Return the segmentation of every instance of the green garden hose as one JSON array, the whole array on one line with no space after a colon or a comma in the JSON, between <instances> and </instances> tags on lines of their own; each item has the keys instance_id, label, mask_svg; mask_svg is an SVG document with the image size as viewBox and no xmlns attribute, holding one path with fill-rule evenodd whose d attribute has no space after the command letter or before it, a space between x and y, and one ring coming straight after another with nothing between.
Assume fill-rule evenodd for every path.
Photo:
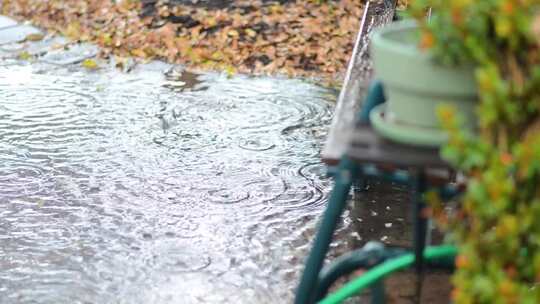
<instances>
[{"instance_id":1,"label":"green garden hose","mask_svg":"<svg viewBox=\"0 0 540 304\"><path fill-rule=\"evenodd\" d=\"M344 286L336 292L331 294L321 301L320 304L335 304L340 303L346 299L355 295L392 273L408 267L413 264L415 259L414 254L410 253L387 261L362 274L362 275ZM424 252L424 257L426 261L451 257L456 255L457 251L456 247L449 245L442 245L444 246L428 247Z\"/></svg>"}]
</instances>

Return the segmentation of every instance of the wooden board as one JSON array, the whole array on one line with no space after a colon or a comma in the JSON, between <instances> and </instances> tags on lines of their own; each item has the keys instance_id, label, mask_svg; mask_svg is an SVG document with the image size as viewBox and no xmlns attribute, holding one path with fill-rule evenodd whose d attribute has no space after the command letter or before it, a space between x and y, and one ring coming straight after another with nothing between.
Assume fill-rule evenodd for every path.
<instances>
[{"instance_id":1,"label":"wooden board","mask_svg":"<svg viewBox=\"0 0 540 304\"><path fill-rule=\"evenodd\" d=\"M373 29L392 21L395 10L395 1L384 0L386 1L367 1L360 27L344 81L338 100L330 130L324 147L321 155L322 161L329 165L335 165L346 151L350 141L354 127L356 114L360 108L362 100L372 78L372 74L371 61L369 57L369 34Z\"/></svg>"},{"instance_id":2,"label":"wooden board","mask_svg":"<svg viewBox=\"0 0 540 304\"><path fill-rule=\"evenodd\" d=\"M400 167L403 168L440 168L449 169L449 164L440 158L439 148L418 147L396 143L379 136L369 125L366 124L357 126L352 133L346 153L348 157L359 162Z\"/></svg>"}]
</instances>

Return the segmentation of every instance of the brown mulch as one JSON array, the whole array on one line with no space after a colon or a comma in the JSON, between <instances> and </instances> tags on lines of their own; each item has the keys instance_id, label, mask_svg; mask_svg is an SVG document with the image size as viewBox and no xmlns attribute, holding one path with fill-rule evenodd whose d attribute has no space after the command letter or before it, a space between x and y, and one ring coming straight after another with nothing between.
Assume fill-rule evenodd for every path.
<instances>
[{"instance_id":1,"label":"brown mulch","mask_svg":"<svg viewBox=\"0 0 540 304\"><path fill-rule=\"evenodd\" d=\"M115 56L119 58L136 57L143 60L164 59L172 63L184 64L191 68L224 70L231 74L237 72L256 74L285 74L291 76L315 77L324 80L336 79L345 69L352 49L362 12L363 1L355 0L326 1L298 0L284 3L264 1L234 1L226 8L210 9L206 7L190 6L162 1L155 2L150 13L140 0L84 0L3 0L0 6L1 13L23 20L31 20L34 24L76 40L97 43L101 48L103 57Z\"/></svg>"}]
</instances>

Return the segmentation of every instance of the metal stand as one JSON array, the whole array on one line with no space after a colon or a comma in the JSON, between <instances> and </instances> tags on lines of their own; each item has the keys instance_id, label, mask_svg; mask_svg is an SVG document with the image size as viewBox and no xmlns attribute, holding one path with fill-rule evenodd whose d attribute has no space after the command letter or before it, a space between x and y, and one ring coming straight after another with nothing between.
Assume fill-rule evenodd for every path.
<instances>
[{"instance_id":1,"label":"metal stand","mask_svg":"<svg viewBox=\"0 0 540 304\"><path fill-rule=\"evenodd\" d=\"M359 120L353 136L353 140L345 156L344 155L334 173L335 183L327 207L323 215L296 294L295 304L311 304L323 298L332 284L340 277L360 268L370 268L388 260L404 255L410 251L401 248L387 249L382 246L362 249L342 257L325 269L321 271L334 232L346 204L352 185L367 179L375 178L408 185L413 190L412 207L414 223L414 237L413 241L414 267L418 275L417 294L418 299L421 293L422 279L425 266L424 259L424 250L427 244L428 220L425 216L426 205L423 199L424 193L431 188L439 191L444 196L452 196L459 192L455 186L444 179L436 181L429 180L428 171L434 168L450 170L449 166L440 158L438 149L413 147L390 142L378 136L366 122L373 107L385 101L381 84L375 82L370 89L362 110L359 114ZM372 303L385 303L383 281L377 281L372 287ZM381 166L388 170L379 170ZM443 263L446 269L447 264Z\"/></svg>"},{"instance_id":2,"label":"metal stand","mask_svg":"<svg viewBox=\"0 0 540 304\"><path fill-rule=\"evenodd\" d=\"M297 293L295 304L302 304L313 303L315 299L315 294L313 291L317 289L319 275L325 257L332 239L333 234L339 219L344 210L351 187L358 173L358 165L354 162L345 157L340 163L338 171L335 177L335 184L329 200L328 205L318 228L313 247L307 260L306 265Z\"/></svg>"}]
</instances>

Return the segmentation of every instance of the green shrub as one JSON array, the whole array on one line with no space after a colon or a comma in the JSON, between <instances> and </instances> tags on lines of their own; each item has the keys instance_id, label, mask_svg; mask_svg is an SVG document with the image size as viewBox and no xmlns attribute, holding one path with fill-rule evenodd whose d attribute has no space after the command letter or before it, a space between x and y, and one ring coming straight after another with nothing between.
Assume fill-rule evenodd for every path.
<instances>
[{"instance_id":1,"label":"green shrub","mask_svg":"<svg viewBox=\"0 0 540 304\"><path fill-rule=\"evenodd\" d=\"M408 12L419 21L421 29L421 47L431 52L444 64L466 64L475 66L480 101L477 113L479 125L478 135L467 134L460 129L457 109L442 108L439 114L444 126L450 133L450 142L443 150L443 156L467 176L467 189L460 201L460 209L450 215L443 213L440 205L435 204L434 211L440 222L447 227L460 252L453 281L455 287L453 297L454 303L540 303L540 50L540 0L415 0L410 3ZM428 6L432 9L432 16L429 21L425 18Z\"/></svg>"}]
</instances>

